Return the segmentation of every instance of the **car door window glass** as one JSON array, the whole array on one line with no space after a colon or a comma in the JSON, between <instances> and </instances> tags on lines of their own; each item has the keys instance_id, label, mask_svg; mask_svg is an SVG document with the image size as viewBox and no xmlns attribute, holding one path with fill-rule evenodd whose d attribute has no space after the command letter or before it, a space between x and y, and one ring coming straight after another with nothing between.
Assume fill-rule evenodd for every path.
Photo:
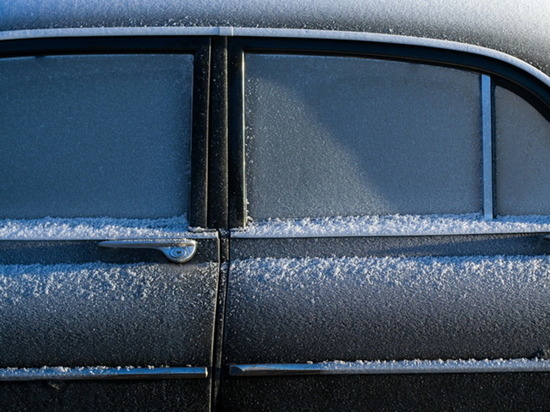
<instances>
[{"instance_id":1,"label":"car door window glass","mask_svg":"<svg viewBox=\"0 0 550 412\"><path fill-rule=\"evenodd\" d=\"M0 130L0 218L30 219L51 216L67 218L79 217L160 218L185 215L188 210L190 182L193 55L136 54L132 55L83 55L7 58L0 61Z\"/></svg>"},{"instance_id":2,"label":"car door window glass","mask_svg":"<svg viewBox=\"0 0 550 412\"><path fill-rule=\"evenodd\" d=\"M480 213L482 208L480 100L479 74L470 72L421 64L348 57L247 54L245 60L246 175L248 212L253 219L367 215L413 214L453 214Z\"/></svg>"},{"instance_id":3,"label":"car door window glass","mask_svg":"<svg viewBox=\"0 0 550 412\"><path fill-rule=\"evenodd\" d=\"M497 215L533 215L550 214L550 182L544 173L550 157L550 122L537 110L521 97L505 88L497 86L495 90L495 111L496 133L495 139L496 155L496 193Z\"/></svg>"}]
</instances>

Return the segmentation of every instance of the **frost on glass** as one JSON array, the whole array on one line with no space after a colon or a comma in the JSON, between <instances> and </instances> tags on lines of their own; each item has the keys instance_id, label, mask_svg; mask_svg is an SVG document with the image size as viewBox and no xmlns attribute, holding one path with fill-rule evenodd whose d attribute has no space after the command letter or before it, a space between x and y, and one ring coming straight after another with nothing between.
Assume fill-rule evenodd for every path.
<instances>
[{"instance_id":1,"label":"frost on glass","mask_svg":"<svg viewBox=\"0 0 550 412\"><path fill-rule=\"evenodd\" d=\"M546 175L546 171L550 157L550 123L532 106L522 98L507 89L500 87L495 88L496 155L496 196L497 214L506 215L550 214L550 181Z\"/></svg>"},{"instance_id":2,"label":"frost on glass","mask_svg":"<svg viewBox=\"0 0 550 412\"><path fill-rule=\"evenodd\" d=\"M415 214L450 214L479 213L481 209L481 156L479 76L473 73L446 68L400 62L338 57L248 54L245 61L247 191L249 214L253 219L365 215Z\"/></svg>"},{"instance_id":3,"label":"frost on glass","mask_svg":"<svg viewBox=\"0 0 550 412\"><path fill-rule=\"evenodd\" d=\"M0 218L77 217L158 218L184 215L188 210L189 188L193 57L189 55L77 55L2 59L0 66Z\"/></svg>"}]
</instances>

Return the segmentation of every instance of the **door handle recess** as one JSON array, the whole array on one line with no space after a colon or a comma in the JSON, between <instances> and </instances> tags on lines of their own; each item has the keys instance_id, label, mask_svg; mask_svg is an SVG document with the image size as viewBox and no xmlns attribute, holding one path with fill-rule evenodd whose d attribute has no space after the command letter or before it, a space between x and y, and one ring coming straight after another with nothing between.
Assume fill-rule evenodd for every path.
<instances>
[{"instance_id":1,"label":"door handle recess","mask_svg":"<svg viewBox=\"0 0 550 412\"><path fill-rule=\"evenodd\" d=\"M114 240L102 241L97 244L101 247L112 248L135 249L155 249L160 251L164 254L166 258L173 262L180 263L184 263L190 260L195 254L197 250L197 242L189 239L179 239L175 240L169 239L164 239L160 240L154 239L129 239L127 240Z\"/></svg>"}]
</instances>

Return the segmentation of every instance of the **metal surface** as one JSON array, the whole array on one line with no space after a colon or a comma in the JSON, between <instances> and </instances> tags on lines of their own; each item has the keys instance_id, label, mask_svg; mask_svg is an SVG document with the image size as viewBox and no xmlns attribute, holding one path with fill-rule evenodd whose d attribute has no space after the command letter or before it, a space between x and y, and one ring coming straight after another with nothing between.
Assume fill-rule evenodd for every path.
<instances>
[{"instance_id":1,"label":"metal surface","mask_svg":"<svg viewBox=\"0 0 550 412\"><path fill-rule=\"evenodd\" d=\"M542 235L521 237L451 238L444 237L372 239L356 242L352 239L328 239L315 246L315 240L264 243L256 247L243 243L232 249L224 353L224 359L227 364L322 362L328 359L364 360L431 359L507 359L532 358L547 351L550 320L547 315L550 308L547 287L550 281L550 257L538 254L545 251ZM260 253L253 255L247 246Z\"/></svg>"},{"instance_id":2,"label":"metal surface","mask_svg":"<svg viewBox=\"0 0 550 412\"><path fill-rule=\"evenodd\" d=\"M197 241L186 239L173 239L175 240L167 239L160 240L156 239L140 239L138 240L131 240L103 241L98 244L101 247L111 248L142 249L155 249L160 251L171 261L178 263L184 263L190 260L195 254L197 250Z\"/></svg>"},{"instance_id":3,"label":"metal surface","mask_svg":"<svg viewBox=\"0 0 550 412\"><path fill-rule=\"evenodd\" d=\"M231 239L238 239L310 239L333 238L385 238L420 237L461 236L493 236L508 235L512 236L531 235L537 236L542 232L547 233L550 229L550 221L540 224L533 222L534 229L525 227L518 229L503 228L495 225L494 229L486 226L474 227L449 230L443 230L436 232L423 233L421 229L415 231L411 230L404 226L403 233L395 233L391 230L374 232L371 227L365 226L352 232L346 232L346 226L339 227L333 230L317 231L308 232L300 227L300 220L294 220L288 219L289 225L280 227L273 225L273 229L266 230L265 233L250 231L241 228L231 229ZM485 221L490 225L491 221ZM541 227L544 223L545 227ZM408 229L407 233L404 229Z\"/></svg>"},{"instance_id":4,"label":"metal surface","mask_svg":"<svg viewBox=\"0 0 550 412\"><path fill-rule=\"evenodd\" d=\"M208 372L206 367L180 367L138 368L127 367L119 368L93 367L79 367L75 368L53 367L45 367L41 368L6 368L0 369L0 382L51 380L120 380L143 379L202 379L208 377Z\"/></svg>"},{"instance_id":5,"label":"metal surface","mask_svg":"<svg viewBox=\"0 0 550 412\"><path fill-rule=\"evenodd\" d=\"M494 218L494 206L493 202L494 196L493 181L494 183L493 166L493 115L492 80L490 76L486 75L481 75L481 98L482 132L483 186L483 213L485 219L490 220Z\"/></svg>"},{"instance_id":6,"label":"metal surface","mask_svg":"<svg viewBox=\"0 0 550 412\"><path fill-rule=\"evenodd\" d=\"M366 361L346 362L336 361L319 363L291 364L249 364L229 365L229 375L242 377L259 376L322 375L361 375L412 374L473 373L505 373L550 372L550 360L534 359L520 359L502 360L423 360L401 361Z\"/></svg>"}]
</instances>

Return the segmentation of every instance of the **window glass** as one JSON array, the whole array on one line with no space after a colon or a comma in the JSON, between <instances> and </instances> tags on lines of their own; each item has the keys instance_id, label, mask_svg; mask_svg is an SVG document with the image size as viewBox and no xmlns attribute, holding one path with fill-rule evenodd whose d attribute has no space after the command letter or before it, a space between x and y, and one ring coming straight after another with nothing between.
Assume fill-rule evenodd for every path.
<instances>
[{"instance_id":1,"label":"window glass","mask_svg":"<svg viewBox=\"0 0 550 412\"><path fill-rule=\"evenodd\" d=\"M141 218L178 216L188 212L189 193L193 57L189 55L76 55L62 56L11 58L0 60L0 218L36 218L46 216L69 217L98 217L103 216Z\"/></svg>"},{"instance_id":2,"label":"window glass","mask_svg":"<svg viewBox=\"0 0 550 412\"><path fill-rule=\"evenodd\" d=\"M547 167L550 156L550 123L538 111L522 98L507 89L497 86L495 90L496 156L496 195L497 214L505 215L550 214L550 181L544 173Z\"/></svg>"},{"instance_id":3,"label":"window glass","mask_svg":"<svg viewBox=\"0 0 550 412\"><path fill-rule=\"evenodd\" d=\"M428 65L347 57L248 54L245 59L246 178L249 215L256 220L274 217L290 218L359 215L480 213L482 208L480 98L479 74Z\"/></svg>"}]
</instances>

